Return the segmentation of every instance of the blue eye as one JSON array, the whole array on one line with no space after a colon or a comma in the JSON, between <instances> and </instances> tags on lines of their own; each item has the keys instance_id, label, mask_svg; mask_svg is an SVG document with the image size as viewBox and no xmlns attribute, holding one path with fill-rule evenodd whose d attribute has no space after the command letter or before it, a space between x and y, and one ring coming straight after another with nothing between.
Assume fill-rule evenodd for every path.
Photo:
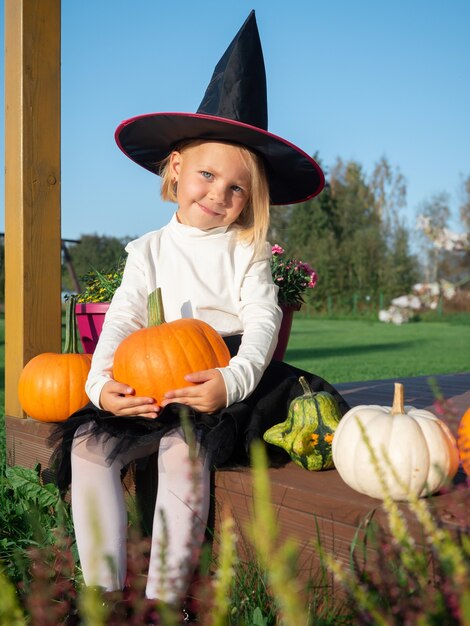
<instances>
[{"instance_id":1,"label":"blue eye","mask_svg":"<svg viewBox=\"0 0 470 626\"><path fill-rule=\"evenodd\" d=\"M205 171L200 171L201 175L205 178L208 179L212 178L213 175L209 172Z\"/></svg>"},{"instance_id":2,"label":"blue eye","mask_svg":"<svg viewBox=\"0 0 470 626\"><path fill-rule=\"evenodd\" d=\"M237 193L242 192L243 192L243 189L240 187L236 185L234 185L231 187L233 191Z\"/></svg>"}]
</instances>

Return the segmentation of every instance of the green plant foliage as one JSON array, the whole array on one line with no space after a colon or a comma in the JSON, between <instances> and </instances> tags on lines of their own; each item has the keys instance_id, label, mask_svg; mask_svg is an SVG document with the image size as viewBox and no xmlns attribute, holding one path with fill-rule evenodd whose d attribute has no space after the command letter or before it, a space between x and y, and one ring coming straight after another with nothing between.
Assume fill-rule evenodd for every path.
<instances>
[{"instance_id":1,"label":"green plant foliage","mask_svg":"<svg viewBox=\"0 0 470 626\"><path fill-rule=\"evenodd\" d=\"M265 449L260 442L254 442L251 451L253 470L254 505L251 526L251 539L257 556L262 566L266 569L268 582L276 601L282 623L295 625L308 624L308 610L300 599L302 595L302 587L296 569L298 554L298 549L293 540L288 540L280 544L275 513L271 503L269 479L267 469L267 461Z\"/></svg>"},{"instance_id":2,"label":"green plant foliage","mask_svg":"<svg viewBox=\"0 0 470 626\"><path fill-rule=\"evenodd\" d=\"M214 604L212 620L213 626L225 626L227 623L227 618L229 610L230 589L232 584L233 569L236 561L236 553L235 549L236 537L234 531L234 522L232 516L227 516L222 521L219 560L219 565L215 573L214 582Z\"/></svg>"},{"instance_id":3,"label":"green plant foliage","mask_svg":"<svg viewBox=\"0 0 470 626\"><path fill-rule=\"evenodd\" d=\"M252 615L252 625L255 626L268 626L268 622L267 618L263 616L261 609L258 607L256 607Z\"/></svg>"},{"instance_id":4,"label":"green plant foliage","mask_svg":"<svg viewBox=\"0 0 470 626\"><path fill-rule=\"evenodd\" d=\"M0 567L0 626L26 626L26 621L24 615L19 603L15 588L11 581L5 574Z\"/></svg>"},{"instance_id":5,"label":"green plant foliage","mask_svg":"<svg viewBox=\"0 0 470 626\"><path fill-rule=\"evenodd\" d=\"M268 626L273 626L276 622L276 604L272 594L268 588L268 584L266 572L260 564L252 547L245 543L243 550L249 554L249 560L245 562L237 562L234 568L231 592L229 599L230 606L229 625L234 626L241 624L252 624L261 615Z\"/></svg>"},{"instance_id":6,"label":"green plant foliage","mask_svg":"<svg viewBox=\"0 0 470 626\"><path fill-rule=\"evenodd\" d=\"M33 470L18 466L5 468L5 478L9 487L18 497L18 510L26 511L30 505L43 509L47 509L50 507L57 507L60 502L60 497L56 487L52 484L42 484L39 478L40 472L40 467L39 465Z\"/></svg>"},{"instance_id":7,"label":"green plant foliage","mask_svg":"<svg viewBox=\"0 0 470 626\"><path fill-rule=\"evenodd\" d=\"M110 302L116 290L121 284L125 261L124 259L120 259L116 265L109 270L99 271L93 268L81 277L81 282L85 285L84 289L78 296L77 301L81 303L92 302Z\"/></svg>"},{"instance_id":8,"label":"green plant foliage","mask_svg":"<svg viewBox=\"0 0 470 626\"><path fill-rule=\"evenodd\" d=\"M132 237L117 238L104 235L100 236L96 234L81 234L79 243L72 243L68 245L68 250L73 267L74 273L79 277L85 275L91 268L100 268L105 274L118 265L120 259L125 256L125 247ZM63 287L67 289L74 290L75 288L68 271L64 264L62 273Z\"/></svg>"},{"instance_id":9,"label":"green plant foliage","mask_svg":"<svg viewBox=\"0 0 470 626\"><path fill-rule=\"evenodd\" d=\"M262 447L255 446L253 456L254 511L250 527L251 554L248 562L239 562L234 550L235 542L234 523L229 514L225 516L217 559L212 565L212 576L206 576L200 596L204 597L199 622L206 626L298 626L342 626L422 624L445 626L467 626L470 622L470 542L466 536L457 537L438 527L427 504L423 500L411 499L409 505L422 530L423 543L416 542L398 505L390 498L385 497L384 505L389 521L388 532L368 520L365 526L365 541L378 557L372 564L355 557L364 546L357 537L352 555L353 569L348 569L331 556L325 558L339 582L350 596L349 605L334 602L334 588L323 576L310 597L305 595L305 583L300 581L297 571L298 548L292 540L280 542L275 511L270 498L270 486L265 454ZM0 570L0 626L22 626L28 623L44 626L75 623L77 606L83 623L120 626L145 622L155 609L143 596L149 549L149 538L141 539L134 530L131 534L128 575L129 588L125 600L121 592L105 596L97 588L82 588L76 577L67 531L60 529L51 532L54 541L45 546L28 548L27 579L20 596L14 593L13 580ZM51 508L50 489L44 489L31 471L9 473L10 489L37 506Z\"/></svg>"},{"instance_id":10,"label":"green plant foliage","mask_svg":"<svg viewBox=\"0 0 470 626\"><path fill-rule=\"evenodd\" d=\"M24 581L28 580L27 567L27 550L34 546L47 546L55 543L55 533L58 528L65 526L69 535L73 536L71 516L68 505L64 503L57 488L51 484L43 484L40 477L40 465L33 469L28 469L20 466L10 467L3 467L0 474L0 559L7 574L14 582Z\"/></svg>"}]
</instances>

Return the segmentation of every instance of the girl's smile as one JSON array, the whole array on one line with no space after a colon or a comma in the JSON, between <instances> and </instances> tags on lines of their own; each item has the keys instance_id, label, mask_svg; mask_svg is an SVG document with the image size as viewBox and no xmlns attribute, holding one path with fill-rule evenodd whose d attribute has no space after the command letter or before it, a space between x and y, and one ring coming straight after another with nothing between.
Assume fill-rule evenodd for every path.
<instances>
[{"instance_id":1,"label":"girl's smile","mask_svg":"<svg viewBox=\"0 0 470 626\"><path fill-rule=\"evenodd\" d=\"M217 216L222 214L212 210L206 207L200 203L197 203L203 212L207 213L209 215Z\"/></svg>"},{"instance_id":2,"label":"girl's smile","mask_svg":"<svg viewBox=\"0 0 470 626\"><path fill-rule=\"evenodd\" d=\"M178 218L181 223L204 230L229 225L236 221L250 199L251 183L250 172L240 149L235 146L219 142L205 142L192 145L180 152L175 150L170 157L171 174L177 185Z\"/></svg>"}]
</instances>

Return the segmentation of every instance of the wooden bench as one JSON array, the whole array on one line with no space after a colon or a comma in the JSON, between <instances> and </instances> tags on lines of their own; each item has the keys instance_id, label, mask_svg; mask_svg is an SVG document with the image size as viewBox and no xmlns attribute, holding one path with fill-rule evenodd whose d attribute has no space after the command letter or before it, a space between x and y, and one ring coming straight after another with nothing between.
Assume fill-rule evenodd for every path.
<instances>
[{"instance_id":1,"label":"wooden bench","mask_svg":"<svg viewBox=\"0 0 470 626\"><path fill-rule=\"evenodd\" d=\"M338 559L348 562L351 543L358 527L373 510L378 521L384 519L380 501L358 493L347 486L342 480L336 470L321 472L309 472L289 462L285 467L269 470L273 503L275 507L281 538L294 537L301 548L303 573L307 576L316 558L315 544L318 530L323 547L335 553ZM405 403L421 408L433 409L434 393L427 376L414 378L345 383L335 385L353 407L362 404L391 405L394 381L401 382L405 385ZM250 469L217 471L214 476L214 498L213 523L216 535L220 527L220 511L227 506L232 512L242 536L249 520L252 503L252 490ZM29 419L23 420L7 417L7 440L9 455L9 463L32 467L39 461L44 469L49 463L50 452L44 444L49 432L49 425ZM441 523L450 528L470 528L470 489L458 494L460 502L456 502L456 488L449 492L435 495L427 500ZM435 382L445 398L451 400L459 417L470 405L470 373L436 376ZM457 418L448 423L455 434L459 422ZM413 528L413 516L408 515L406 505L399 505L406 514ZM455 484L464 482L464 476L460 473L456 476Z\"/></svg>"}]
</instances>

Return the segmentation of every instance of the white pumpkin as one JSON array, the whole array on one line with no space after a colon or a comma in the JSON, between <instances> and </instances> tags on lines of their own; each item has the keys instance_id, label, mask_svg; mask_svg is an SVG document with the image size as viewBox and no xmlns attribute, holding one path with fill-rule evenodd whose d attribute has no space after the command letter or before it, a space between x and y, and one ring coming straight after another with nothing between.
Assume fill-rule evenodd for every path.
<instances>
[{"instance_id":1,"label":"white pumpkin","mask_svg":"<svg viewBox=\"0 0 470 626\"><path fill-rule=\"evenodd\" d=\"M370 451L359 428L358 419L362 423L371 446L376 455L388 486L391 497L395 500L406 500L411 492L419 497L431 494L439 490L447 481L452 479L458 470L459 459L456 441L447 425L429 411L403 405L404 394L403 385L395 382L395 394L392 408L375 405L362 405L352 408L343 416L336 430L332 445L332 452L334 464L342 479L351 487L357 491L375 498L384 498L383 489L372 461ZM404 486L396 480L384 456L384 450Z\"/></svg>"}]
</instances>

